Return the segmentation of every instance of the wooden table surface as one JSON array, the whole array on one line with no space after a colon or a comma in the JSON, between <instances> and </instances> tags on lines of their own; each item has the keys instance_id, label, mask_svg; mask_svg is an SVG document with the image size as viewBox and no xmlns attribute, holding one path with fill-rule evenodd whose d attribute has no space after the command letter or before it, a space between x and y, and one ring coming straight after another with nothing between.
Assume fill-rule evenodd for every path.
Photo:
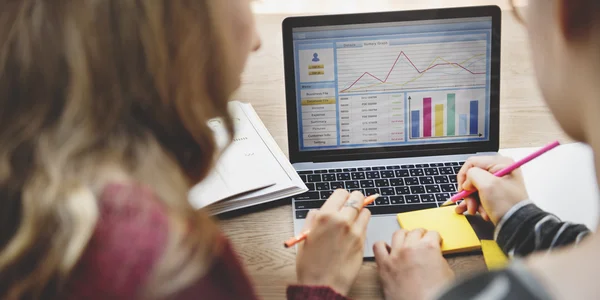
<instances>
[{"instance_id":1,"label":"wooden table surface","mask_svg":"<svg viewBox=\"0 0 600 300\"><path fill-rule=\"evenodd\" d=\"M543 101L536 85L524 28L514 20L510 12L504 10L502 32L501 103L500 148L538 146L557 138L563 142L569 141L551 115ZM252 212L245 212L236 216L230 216L220 221L221 227L230 238L245 264L259 295L264 299L285 299L285 286L296 282L295 267L295 250L282 248L282 242L293 235L292 210L290 203L280 203L266 207L260 207ZM283 151L287 153L287 138L281 29L281 22L285 16L276 14L261 14L256 17L262 41L262 49L251 57L243 77L243 85L233 99L252 103L260 117ZM349 295L355 299L381 299L382 295L374 261L367 261L363 265L357 282ZM458 276L463 276L486 269L481 255L468 255L448 259Z\"/></svg>"}]
</instances>

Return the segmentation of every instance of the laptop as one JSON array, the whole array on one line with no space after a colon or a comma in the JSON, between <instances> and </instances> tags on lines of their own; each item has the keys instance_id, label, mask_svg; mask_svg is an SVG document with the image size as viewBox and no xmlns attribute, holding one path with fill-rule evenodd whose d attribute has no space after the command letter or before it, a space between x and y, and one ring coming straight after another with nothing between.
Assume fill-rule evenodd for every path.
<instances>
[{"instance_id":1,"label":"laptop","mask_svg":"<svg viewBox=\"0 0 600 300\"><path fill-rule=\"evenodd\" d=\"M299 234L309 209L319 209L335 189L359 190L366 196L377 193L382 196L368 207L372 214L365 244L365 257L373 257L372 244L380 240L390 242L392 233L399 228L396 218L398 213L437 207L457 191L456 174L469 156L497 153L499 145L499 107L501 10L496 6L339 15L291 17L283 20L283 36L289 148L289 158L310 191L292 198L295 234Z\"/></svg>"}]
</instances>

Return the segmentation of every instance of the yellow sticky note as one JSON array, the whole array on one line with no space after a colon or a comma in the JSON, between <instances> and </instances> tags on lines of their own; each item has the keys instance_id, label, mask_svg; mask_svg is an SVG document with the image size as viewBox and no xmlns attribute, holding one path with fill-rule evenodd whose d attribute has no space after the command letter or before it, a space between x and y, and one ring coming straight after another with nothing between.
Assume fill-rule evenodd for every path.
<instances>
[{"instance_id":1,"label":"yellow sticky note","mask_svg":"<svg viewBox=\"0 0 600 300\"><path fill-rule=\"evenodd\" d=\"M423 228L431 231L435 231L439 232L442 238L442 252L445 254L474 251L481 248L481 243L473 229L465 216L455 213L455 206L437 208L429 209L397 214L397 218L401 227L407 230L411 230L419 228Z\"/></svg>"},{"instance_id":2,"label":"yellow sticky note","mask_svg":"<svg viewBox=\"0 0 600 300\"><path fill-rule=\"evenodd\" d=\"M491 240L481 240L482 251L484 258L486 264L489 270L494 270L504 268L508 263L508 259L507 257L495 241Z\"/></svg>"}]
</instances>

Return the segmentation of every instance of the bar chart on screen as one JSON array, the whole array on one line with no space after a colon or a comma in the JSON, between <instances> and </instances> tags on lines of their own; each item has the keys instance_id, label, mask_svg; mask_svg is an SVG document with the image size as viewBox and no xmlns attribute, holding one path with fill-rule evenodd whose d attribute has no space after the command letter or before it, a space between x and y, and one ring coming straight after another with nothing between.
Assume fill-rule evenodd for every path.
<instances>
[{"instance_id":1,"label":"bar chart on screen","mask_svg":"<svg viewBox=\"0 0 600 300\"><path fill-rule=\"evenodd\" d=\"M431 92L408 93L407 96L409 108L409 140L415 141L422 140L442 140L472 138L485 138L485 114L486 110L485 89L468 89L470 90L429 91Z\"/></svg>"}]
</instances>

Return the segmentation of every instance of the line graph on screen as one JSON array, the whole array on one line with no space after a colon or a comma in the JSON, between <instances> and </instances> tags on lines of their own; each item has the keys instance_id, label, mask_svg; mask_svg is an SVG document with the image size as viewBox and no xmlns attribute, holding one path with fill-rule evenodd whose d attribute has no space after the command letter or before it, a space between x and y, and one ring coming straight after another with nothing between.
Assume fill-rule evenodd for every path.
<instances>
[{"instance_id":1,"label":"line graph on screen","mask_svg":"<svg viewBox=\"0 0 600 300\"><path fill-rule=\"evenodd\" d=\"M339 94L354 93L396 91L420 89L459 88L484 87L486 83L487 57L487 44L483 41L467 41L463 42L418 44L397 46L354 48L340 48L337 53Z\"/></svg>"}]
</instances>

